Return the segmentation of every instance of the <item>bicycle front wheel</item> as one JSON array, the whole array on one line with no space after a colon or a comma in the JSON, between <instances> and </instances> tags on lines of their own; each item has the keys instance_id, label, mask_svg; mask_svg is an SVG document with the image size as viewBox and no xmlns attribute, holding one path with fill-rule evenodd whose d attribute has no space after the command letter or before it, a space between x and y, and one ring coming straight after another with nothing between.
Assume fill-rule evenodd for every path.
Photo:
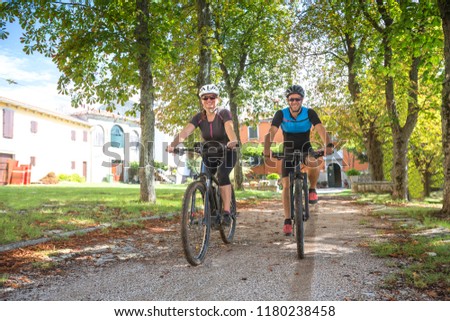
<instances>
[{"instance_id":1,"label":"bicycle front wheel","mask_svg":"<svg viewBox=\"0 0 450 321\"><path fill-rule=\"evenodd\" d=\"M302 188L300 180L296 178L294 189L294 209L295 213L294 217L295 223L295 236L297 244L297 253L299 259L304 259L304 223L303 216L302 193Z\"/></svg>"},{"instance_id":2,"label":"bicycle front wheel","mask_svg":"<svg viewBox=\"0 0 450 321\"><path fill-rule=\"evenodd\" d=\"M237 212L235 195L233 187L231 185L231 191L232 191L231 195L230 208L231 222L230 226L225 226L222 224L219 229L221 237L224 243L227 244L231 243L233 239L235 233L237 218Z\"/></svg>"},{"instance_id":3,"label":"bicycle front wheel","mask_svg":"<svg viewBox=\"0 0 450 321\"><path fill-rule=\"evenodd\" d=\"M209 203L206 199L206 185L202 182L197 181L190 184L186 190L183 201L181 224L181 232L183 249L187 260L191 265L195 266L199 265L203 262L207 252L210 233L210 208Z\"/></svg>"}]
</instances>

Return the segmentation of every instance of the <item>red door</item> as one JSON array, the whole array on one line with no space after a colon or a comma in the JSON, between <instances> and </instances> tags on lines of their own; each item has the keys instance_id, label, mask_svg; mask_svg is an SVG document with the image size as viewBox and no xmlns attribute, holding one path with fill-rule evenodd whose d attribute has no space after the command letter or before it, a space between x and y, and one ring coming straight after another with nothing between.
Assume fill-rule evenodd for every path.
<instances>
[{"instance_id":1,"label":"red door","mask_svg":"<svg viewBox=\"0 0 450 321\"><path fill-rule=\"evenodd\" d=\"M8 169L8 160L12 160L13 159L13 155L9 154L4 154L0 153L0 185L7 185L9 180Z\"/></svg>"},{"instance_id":2,"label":"red door","mask_svg":"<svg viewBox=\"0 0 450 321\"><path fill-rule=\"evenodd\" d=\"M83 178L84 176L86 183L87 181L87 162L83 162Z\"/></svg>"}]
</instances>

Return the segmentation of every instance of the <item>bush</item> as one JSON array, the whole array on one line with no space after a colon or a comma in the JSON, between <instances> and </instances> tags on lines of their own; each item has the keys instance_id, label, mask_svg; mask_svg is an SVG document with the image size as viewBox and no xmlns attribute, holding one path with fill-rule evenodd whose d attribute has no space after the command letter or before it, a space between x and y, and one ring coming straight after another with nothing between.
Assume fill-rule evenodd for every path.
<instances>
[{"instance_id":1,"label":"bush","mask_svg":"<svg viewBox=\"0 0 450 321\"><path fill-rule=\"evenodd\" d=\"M75 173L76 174L67 175L69 174L59 174L58 177L59 181L63 181L76 182L82 183L85 182L85 178L81 176L80 175Z\"/></svg>"},{"instance_id":2,"label":"bush","mask_svg":"<svg viewBox=\"0 0 450 321\"><path fill-rule=\"evenodd\" d=\"M163 169L161 170L166 171L168 170L168 166L165 163L157 161L154 161L154 167L158 169Z\"/></svg>"},{"instance_id":3,"label":"bush","mask_svg":"<svg viewBox=\"0 0 450 321\"><path fill-rule=\"evenodd\" d=\"M139 162L133 161L135 162L131 162L129 167L128 170L128 174L131 180L136 175L138 175L139 169Z\"/></svg>"},{"instance_id":4,"label":"bush","mask_svg":"<svg viewBox=\"0 0 450 321\"><path fill-rule=\"evenodd\" d=\"M278 180L280 178L279 174L275 173L272 173L268 174L266 178L269 180Z\"/></svg>"},{"instance_id":5,"label":"bush","mask_svg":"<svg viewBox=\"0 0 450 321\"><path fill-rule=\"evenodd\" d=\"M361 172L353 168L349 170L346 173L347 176L358 176L362 173Z\"/></svg>"}]
</instances>

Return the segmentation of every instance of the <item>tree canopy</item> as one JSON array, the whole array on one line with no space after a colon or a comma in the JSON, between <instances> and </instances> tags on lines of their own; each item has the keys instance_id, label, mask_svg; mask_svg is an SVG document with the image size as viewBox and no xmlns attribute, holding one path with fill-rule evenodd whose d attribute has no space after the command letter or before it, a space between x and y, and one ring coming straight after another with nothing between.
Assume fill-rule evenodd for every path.
<instances>
[{"instance_id":1,"label":"tree canopy","mask_svg":"<svg viewBox=\"0 0 450 321\"><path fill-rule=\"evenodd\" d=\"M292 2L276 1L167 1L149 0L121 1L14 1L0 3L0 40L8 36L6 21L18 20L24 30L22 40L24 51L29 54L37 51L51 58L61 72L57 87L61 93L70 95L74 106L102 103L112 110L117 103L123 104L133 97L139 101L134 108L140 109L143 137L141 167L145 184L141 188L141 199L154 200L151 170L153 164L152 143L155 125L171 133L180 129L199 108L198 89L200 82L209 81L220 85L223 102L232 111L237 134L242 123L254 125L261 119L272 116L282 89L293 83L300 83L306 87L309 104L318 110L326 125L338 140L349 143L357 152L366 153L374 179L390 178L394 183L394 196L401 199L408 196L408 167L414 167L423 177L424 190L428 189L425 176L448 177L448 171L439 169L442 157L448 162L448 114L444 108L448 93L441 85L446 75L448 39L448 6L445 1L382 1L357 0ZM431 150L436 150L441 143L444 147L442 155L436 152L435 161L429 162ZM428 139L428 133L438 136L442 134L442 141ZM440 118L437 97L443 97Z\"/></svg>"}]
</instances>

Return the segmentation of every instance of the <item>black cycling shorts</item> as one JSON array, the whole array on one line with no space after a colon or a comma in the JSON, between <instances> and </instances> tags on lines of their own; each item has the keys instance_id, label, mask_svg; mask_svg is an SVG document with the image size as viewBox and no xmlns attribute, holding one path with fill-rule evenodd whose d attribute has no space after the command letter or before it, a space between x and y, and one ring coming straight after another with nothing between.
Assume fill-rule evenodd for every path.
<instances>
[{"instance_id":1,"label":"black cycling shorts","mask_svg":"<svg viewBox=\"0 0 450 321\"><path fill-rule=\"evenodd\" d=\"M208 167L210 171L213 175L217 172L217 176L218 180L220 186L230 185L231 183L229 176L235 165L237 160L237 154L236 150L228 150L221 154L210 154L204 155L203 163Z\"/></svg>"}]
</instances>

